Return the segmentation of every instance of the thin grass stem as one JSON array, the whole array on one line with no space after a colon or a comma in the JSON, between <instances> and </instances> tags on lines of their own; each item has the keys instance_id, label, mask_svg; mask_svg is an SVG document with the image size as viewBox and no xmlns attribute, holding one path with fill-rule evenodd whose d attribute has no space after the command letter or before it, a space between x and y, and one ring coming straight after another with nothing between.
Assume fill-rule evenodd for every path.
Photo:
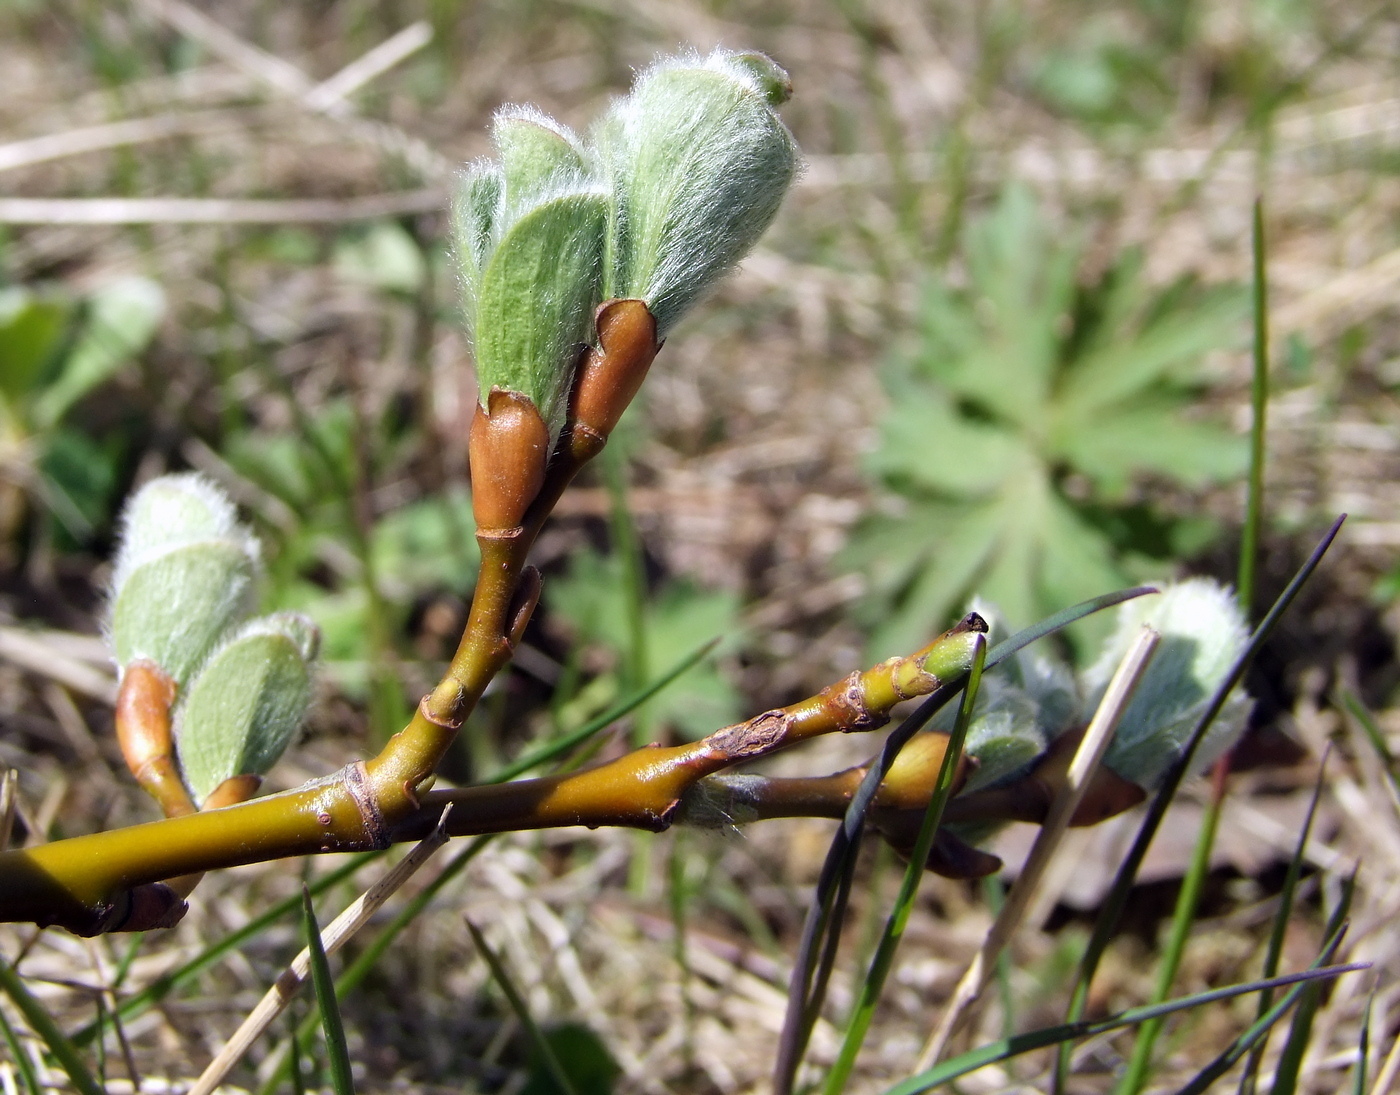
<instances>
[{"instance_id":1,"label":"thin grass stem","mask_svg":"<svg viewBox=\"0 0 1400 1095\"><path fill-rule=\"evenodd\" d=\"M1212 792L1206 806L1190 863L1182 884L1174 910L1168 940L1158 964L1157 977L1151 1002L1157 1003L1167 999L1179 968L1195 919L1207 875L1228 783L1228 756L1220 759L1215 770ZM1147 1081L1150 1072L1153 1050L1164 1025L1164 1018L1145 1021L1138 1029L1129 1063L1117 1088L1117 1095L1137 1095Z\"/></svg>"},{"instance_id":2,"label":"thin grass stem","mask_svg":"<svg viewBox=\"0 0 1400 1095\"><path fill-rule=\"evenodd\" d=\"M336 1095L354 1095L354 1086L345 1033L327 956L315 915L309 888L303 885L302 904L311 975L326 1044L331 1086Z\"/></svg>"},{"instance_id":3,"label":"thin grass stem","mask_svg":"<svg viewBox=\"0 0 1400 1095\"><path fill-rule=\"evenodd\" d=\"M31 994L14 968L0 957L0 988L12 1001L32 1030L45 1044L53 1057L82 1095L104 1095L104 1090L82 1059L75 1045L61 1030L40 1001Z\"/></svg>"},{"instance_id":4,"label":"thin grass stem","mask_svg":"<svg viewBox=\"0 0 1400 1095\"><path fill-rule=\"evenodd\" d=\"M1253 207L1252 234L1253 282L1253 368L1251 386L1251 416L1250 457L1244 525L1242 530L1236 596L1247 617L1251 608L1263 508L1263 484L1265 461L1266 420L1269 382L1268 371L1269 348L1266 249L1262 197L1257 197Z\"/></svg>"},{"instance_id":5,"label":"thin grass stem","mask_svg":"<svg viewBox=\"0 0 1400 1095\"><path fill-rule=\"evenodd\" d=\"M1294 852L1290 860L1280 894L1279 905L1272 924L1261 975L1266 978L1274 976L1279 968L1287 926L1291 918L1299 882L1301 877L1305 851L1311 832L1324 783L1327 762L1330 756L1330 743L1322 758L1310 803ZM1251 1053L1242 1072L1239 1095L1253 1095L1259 1068L1268 1038L1262 1040ZM1258 1015L1262 1016L1272 1003L1272 993L1267 990L1260 995Z\"/></svg>"},{"instance_id":6,"label":"thin grass stem","mask_svg":"<svg viewBox=\"0 0 1400 1095\"><path fill-rule=\"evenodd\" d=\"M16 1033L4 1013L0 1008L0 1035L9 1049L21 1082L27 1095L42 1095L41 1088L31 1060L22 1046Z\"/></svg>"},{"instance_id":7,"label":"thin grass stem","mask_svg":"<svg viewBox=\"0 0 1400 1095\"><path fill-rule=\"evenodd\" d=\"M501 958L492 950L479 929L469 918L465 920L476 946L489 966L493 978L506 997L511 1008L526 1031L547 1070L564 1095L577 1095L576 1089L551 1045L531 1013L525 1000L515 985Z\"/></svg>"},{"instance_id":8,"label":"thin grass stem","mask_svg":"<svg viewBox=\"0 0 1400 1095\"><path fill-rule=\"evenodd\" d=\"M883 1095L918 1095L985 1067L1035 1050L1059 1045L1138 1024L1151 1019L1229 999L1263 989L1302 985L1314 980L1334 978L1342 974L1370 968L1364 962L1341 966L1321 967L1273 979L1242 984L1196 994L1160 1004L1129 1009L1105 1019L1062 1024L999 1040L960 1055L912 1077L887 1090Z\"/></svg>"},{"instance_id":9,"label":"thin grass stem","mask_svg":"<svg viewBox=\"0 0 1400 1095\"><path fill-rule=\"evenodd\" d=\"M841 1048L825 1082L825 1095L839 1095L851 1074L908 921L946 803L951 793L986 660L986 640L983 634L975 638L973 657L959 711L943 757L935 786L910 855L900 889L858 994L857 1003L849 1020Z\"/></svg>"}]
</instances>

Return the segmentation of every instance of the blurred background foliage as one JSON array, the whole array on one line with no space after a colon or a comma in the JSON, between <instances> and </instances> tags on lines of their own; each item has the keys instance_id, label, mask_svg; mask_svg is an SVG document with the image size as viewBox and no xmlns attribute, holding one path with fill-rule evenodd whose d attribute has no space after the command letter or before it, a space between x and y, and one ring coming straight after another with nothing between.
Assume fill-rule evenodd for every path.
<instances>
[{"instance_id":1,"label":"blurred background foliage","mask_svg":"<svg viewBox=\"0 0 1400 1095\"><path fill-rule=\"evenodd\" d=\"M0 560L0 626L91 631L120 498L160 471L197 467L230 490L268 545L262 608L304 610L324 628L326 672L310 737L273 783L325 772L393 731L451 654L463 623L476 562L464 444L475 390L442 238L444 197L458 165L486 152L489 115L504 101L528 101L580 128L652 58L681 44L765 49L791 71L796 94L783 109L808 162L775 228L744 268L675 331L652 372L625 455L593 470L567 497L536 551L547 585L520 659L473 720L450 776L482 776L531 741L578 725L715 634L726 638L715 657L643 708L626 732L643 741L687 736L809 693L873 658L919 646L980 590L1019 623L1128 580L1200 570L1233 579L1249 375L1246 313L1251 199L1267 195L1275 305L1264 597L1274 592L1320 518L1351 512L1346 538L1311 600L1267 660L1262 721L1328 708L1333 687L1347 683L1383 713L1395 709L1400 491L1400 139L1393 86L1400 25L1389 2L953 0L324 0L296 5L240 0L196 7L254 51L239 52L173 0L4 0L0 14ZM772 1043L762 1024L721 1017L725 1054L686 1054L700 1036L682 1005L651 1008L620 989L614 938L598 927L584 962L617 975L588 1006L626 1074L739 1088L765 1072ZM690 911L769 942L792 932L814 852L802 836L732 847L694 841L678 871L706 877ZM103 771L77 776L42 683L6 669L0 680L8 734L0 751L35 804L61 779L74 781L58 831L146 817ZM494 1034L433 1003L365 1056L374 1075L479 1075ZM319 83L420 20L419 44L351 90ZM570 998L528 946L537 909L511 960L545 1001ZM406 981L459 995L466 962L440 950ZM492 869L541 880L567 862L562 852ZM1048 939L1021 969L1050 968L1062 942ZM972 915L965 892L939 887L942 908ZM954 930L921 921L934 954ZM890 1005L899 1022L918 1010L917 992Z\"/></svg>"}]
</instances>

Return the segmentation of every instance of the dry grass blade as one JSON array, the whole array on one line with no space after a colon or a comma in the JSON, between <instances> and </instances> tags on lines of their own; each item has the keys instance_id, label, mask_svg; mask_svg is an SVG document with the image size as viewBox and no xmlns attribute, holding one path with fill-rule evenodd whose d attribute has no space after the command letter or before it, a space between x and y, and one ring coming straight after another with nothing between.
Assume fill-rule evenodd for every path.
<instances>
[{"instance_id":1,"label":"dry grass blade","mask_svg":"<svg viewBox=\"0 0 1400 1095\"><path fill-rule=\"evenodd\" d=\"M16 815L18 775L16 769L6 768L0 775L0 851L9 847L13 829L13 823Z\"/></svg>"},{"instance_id":2,"label":"dry grass blade","mask_svg":"<svg viewBox=\"0 0 1400 1095\"><path fill-rule=\"evenodd\" d=\"M284 1010L309 976L311 965L310 948L304 948L263 997L191 1088L189 1095L210 1095L223 1081L229 1072L256 1039ZM400 888L432 855L448 839L443 823L448 815L445 810L437 829L417 845L389 872L333 920L321 934L322 946L327 954L334 953L363 927L388 898Z\"/></svg>"},{"instance_id":3,"label":"dry grass blade","mask_svg":"<svg viewBox=\"0 0 1400 1095\"><path fill-rule=\"evenodd\" d=\"M315 83L296 66L239 38L206 14L180 0L139 0L137 6L148 14L166 23L221 58L264 83L298 99L311 91Z\"/></svg>"},{"instance_id":4,"label":"dry grass blade","mask_svg":"<svg viewBox=\"0 0 1400 1095\"><path fill-rule=\"evenodd\" d=\"M303 103L312 110L333 115L347 113L351 108L345 101L348 96L425 46L432 40L433 32L430 24L421 20L409 25L311 89L302 98Z\"/></svg>"},{"instance_id":5,"label":"dry grass blade","mask_svg":"<svg viewBox=\"0 0 1400 1095\"><path fill-rule=\"evenodd\" d=\"M117 225L126 224L211 224L334 223L437 211L445 206L445 193L432 187L342 200L318 199L261 200L251 199L141 198L95 198L91 199L35 198L0 198L0 223Z\"/></svg>"},{"instance_id":6,"label":"dry grass blade","mask_svg":"<svg viewBox=\"0 0 1400 1095\"><path fill-rule=\"evenodd\" d=\"M113 705L116 695L116 683L109 674L95 668L91 664L66 655L41 637L31 634L22 628L0 627L0 657L28 671L53 680L85 696ZM10 199L0 199L1 206Z\"/></svg>"},{"instance_id":7,"label":"dry grass blade","mask_svg":"<svg viewBox=\"0 0 1400 1095\"><path fill-rule=\"evenodd\" d=\"M237 127L248 119L247 112L232 110L209 110L196 112L170 113L78 128L16 141L0 145L0 172L86 153L163 140L170 137L209 134Z\"/></svg>"},{"instance_id":8,"label":"dry grass blade","mask_svg":"<svg viewBox=\"0 0 1400 1095\"><path fill-rule=\"evenodd\" d=\"M998 958L1021 922L1079 804L1112 739L1114 733L1160 640L1160 633L1145 625L1133 645L1126 653L1104 695L1071 762L1065 784L1058 793L1025 864L980 949L955 990L939 1025L926 1043L914 1071L923 1073L937 1062L965 1011L979 998L993 972Z\"/></svg>"}]
</instances>

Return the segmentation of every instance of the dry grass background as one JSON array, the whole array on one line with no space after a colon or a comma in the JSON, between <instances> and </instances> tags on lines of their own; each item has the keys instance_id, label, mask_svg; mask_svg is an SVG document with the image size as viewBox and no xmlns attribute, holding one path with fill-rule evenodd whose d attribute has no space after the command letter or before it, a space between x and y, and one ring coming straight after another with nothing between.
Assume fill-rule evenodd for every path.
<instances>
[{"instance_id":1,"label":"dry grass background","mask_svg":"<svg viewBox=\"0 0 1400 1095\"><path fill-rule=\"evenodd\" d=\"M285 427L287 411L238 355L260 345L304 404L347 392L367 417L406 397L423 417L419 442L375 486L368 504L385 510L463 479L471 384L460 335L429 308L345 281L327 262L284 262L269 243L292 231L322 243L369 215L403 214L423 240L442 234L441 199L455 164L484 153L489 115L502 101L527 101L582 127L641 64L678 45L760 47L789 67L797 93L784 113L806 152L807 169L766 243L666 348L646 389L649 438L636 455L633 505L655 566L741 592L757 644L733 671L754 711L814 689L859 664L861 637L847 617L862 585L830 560L872 498L858 467L884 403L874 369L908 322L922 262L1009 177L1030 181L1058 223L1086 231L1101 263L1128 242L1145 245L1151 277L1247 278L1249 202L1267 195L1277 350L1295 333L1313 349L1310 366L1284 375L1271 410L1266 591L1278 587L1312 528L1342 509L1353 515L1327 571L1271 655L1271 727L1304 747L1235 779L1207 907L1177 982L1184 993L1257 972L1274 892L1324 742L1339 741L1309 861L1312 893L1332 896L1357 860L1362 864L1347 958L1376 964L1329 995L1304 1072L1314 1091L1338 1090L1354 1058L1360 1012L1373 989L1373 1069L1400 1022L1400 812L1366 744L1331 704L1336 683L1360 687L1395 740L1393 612L1371 596L1400 542L1400 328L1393 303L1399 283L1400 27L1389 4L1225 3L1199 6L1189 48L1156 56L1171 85L1150 123L1092 124L1053 109L1035 87L1046 54L1106 32L1152 45L1153 4L896 2L359 2L206 4L202 23L178 0L64 1L0 8L0 221L10 221L1 260L8 281L59 279L81 288L128 270L158 278L173 309L143 367L122 373L101 424L136 406L150 434L136 476L187 464L218 470L208 445L231 392L254 422ZM471 915L507 959L540 1019L587 1021L617 1056L622 1092L763 1090L782 1017L789 952L830 830L822 823L774 822L734 840L691 833L642 843L617 831L526 834L497 842L432 905L344 1006L363 1090L517 1090L522 1043L461 923ZM19 770L27 830L78 832L154 816L120 768L106 706L52 668L61 660L101 669L101 652L49 635L37 658L10 631L0 651L0 761ZM864 1093L905 1075L990 920L979 892L929 877L853 1086ZM142 1091L177 1090L202 1067L298 945L292 925L264 936L124 1031ZM1062 1015L1070 967L1119 827L1073 837L1015 951L1016 1023L1028 1027ZM295 889L301 868L271 864L209 878L177 931L143 941L127 985L140 986ZM88 1019L126 944L6 926L0 939L45 1000L74 1022ZM1154 937L1194 832L1189 794L1160 840L1131 927L1109 951L1093 1007L1126 1007L1146 994ZM104 573L97 557L40 553L3 580L6 620L90 633ZM359 713L330 697L312 735L274 775L281 785L320 775L366 745ZM1158 1083L1187 1075L1244 1025L1251 1003L1213 1009L1174 1028ZM420 18L433 38L341 100L320 82ZM673 838L698 891L687 918L688 975L677 962L663 880ZM858 953L894 888L892 863L873 854L857 898L849 951ZM607 509L606 493L585 484L567 500L545 556L564 556ZM1085 1044L1075 1090L1107 1091L1123 1040ZM1217 399L1245 426L1248 364L1243 354L1219 359ZM962 1091L1042 1090L1044 1061L971 1077ZM1288 938L1286 969L1315 954L1322 919L1313 899ZM866 755L867 745L846 740L783 763L808 772ZM1237 522L1239 490L1179 501ZM837 973L831 1015L846 1009L853 959ZM111 1041L113 1091L134 1079ZM834 1051L834 1028L818 1026L816 1059ZM1001 1030L994 1001L980 1031Z\"/></svg>"}]
</instances>

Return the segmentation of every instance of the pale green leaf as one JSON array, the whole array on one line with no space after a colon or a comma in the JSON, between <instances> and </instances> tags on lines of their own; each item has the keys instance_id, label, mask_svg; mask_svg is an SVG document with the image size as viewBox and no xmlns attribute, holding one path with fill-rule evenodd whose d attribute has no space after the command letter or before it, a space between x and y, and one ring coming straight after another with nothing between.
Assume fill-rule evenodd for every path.
<instances>
[{"instance_id":1,"label":"pale green leaf","mask_svg":"<svg viewBox=\"0 0 1400 1095\"><path fill-rule=\"evenodd\" d=\"M163 290L154 281L139 277L128 277L113 282L98 290L90 299L88 317L57 378L35 399L32 415L35 426L49 428L58 422L72 405L147 346L154 335L167 308Z\"/></svg>"},{"instance_id":2,"label":"pale green leaf","mask_svg":"<svg viewBox=\"0 0 1400 1095\"><path fill-rule=\"evenodd\" d=\"M1161 400L1146 405L1120 409L1102 416L1098 422L1060 430L1055 449L1077 469L1092 477L1100 487L1111 494L1124 490L1135 472L1154 472L1193 487L1231 479L1244 473L1248 460L1247 439L1229 434L1209 423L1184 419L1179 408Z\"/></svg>"},{"instance_id":3,"label":"pale green leaf","mask_svg":"<svg viewBox=\"0 0 1400 1095\"><path fill-rule=\"evenodd\" d=\"M225 780L239 774L262 775L276 762L300 726L311 697L309 661L314 657L318 640L315 627L305 617L284 613L250 621L211 655L195 677L176 713L176 739L182 774L197 800L202 801Z\"/></svg>"},{"instance_id":4,"label":"pale green leaf","mask_svg":"<svg viewBox=\"0 0 1400 1095\"><path fill-rule=\"evenodd\" d=\"M994 490L1011 474L1035 460L1018 437L1004 429L957 414L947 396L907 388L897 392L880 426L881 443L868 460L869 471L894 484L923 487L960 496L975 496Z\"/></svg>"},{"instance_id":5,"label":"pale green leaf","mask_svg":"<svg viewBox=\"0 0 1400 1095\"><path fill-rule=\"evenodd\" d=\"M482 274L476 310L475 347L478 379L483 402L493 387L525 394L539 410L553 435L562 424L565 400L581 346L591 337L593 310L598 301L602 243L609 202L601 192L586 190L548 199L522 216L501 239Z\"/></svg>"}]
</instances>

